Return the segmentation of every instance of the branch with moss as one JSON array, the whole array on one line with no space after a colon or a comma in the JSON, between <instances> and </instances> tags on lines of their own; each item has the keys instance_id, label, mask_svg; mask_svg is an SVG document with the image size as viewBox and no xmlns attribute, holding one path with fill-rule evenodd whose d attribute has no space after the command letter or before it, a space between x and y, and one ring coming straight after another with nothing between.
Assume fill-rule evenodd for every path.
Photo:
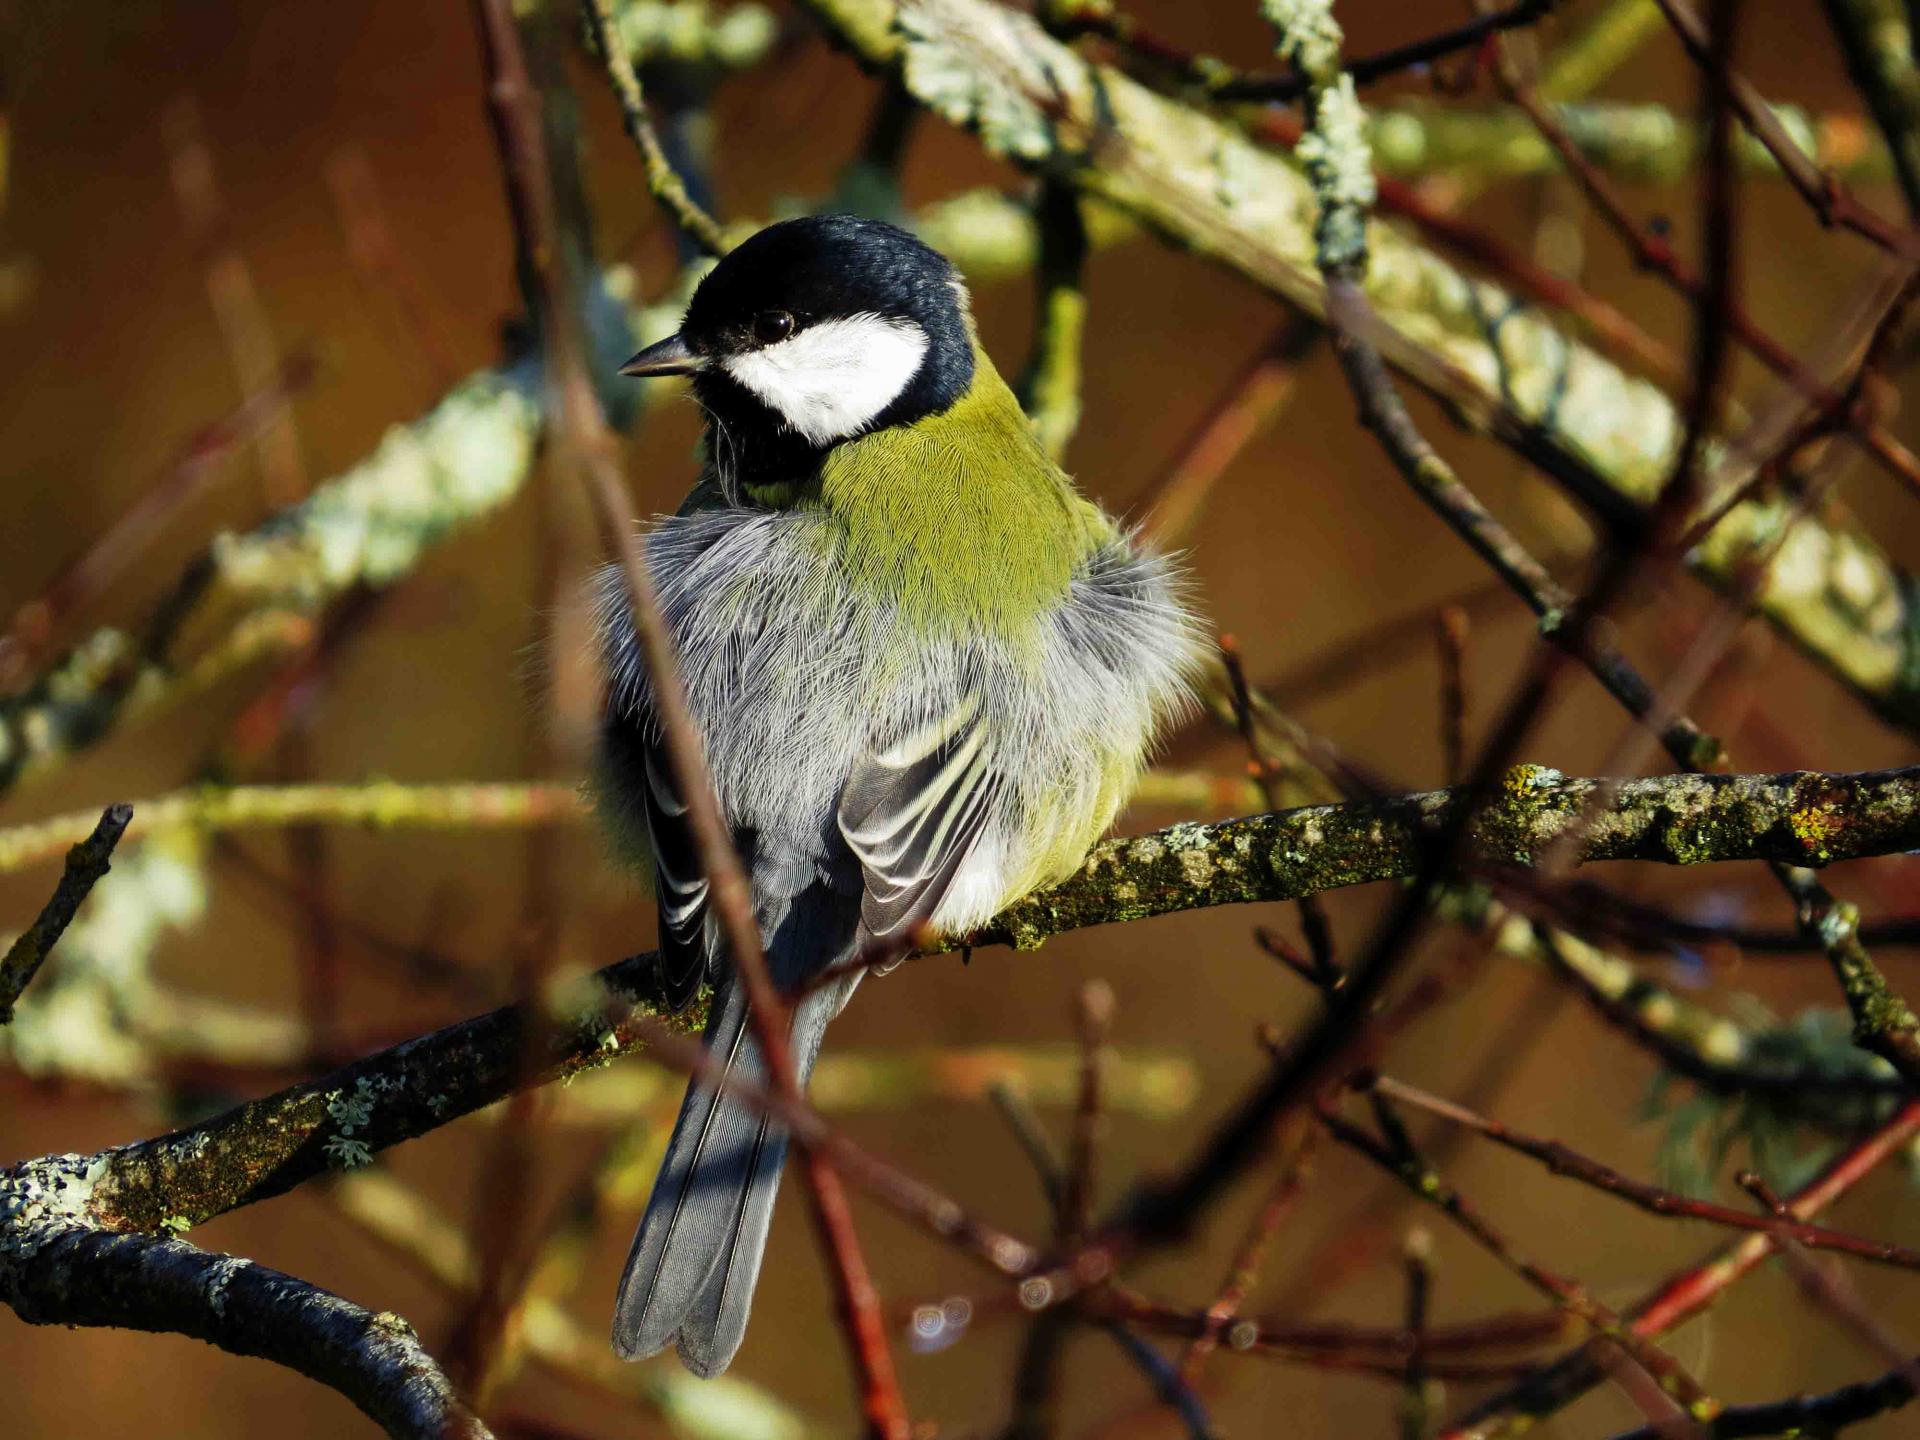
<instances>
[{"instance_id":1,"label":"branch with moss","mask_svg":"<svg viewBox=\"0 0 1920 1440\"><path fill-rule=\"evenodd\" d=\"M1368 132L1382 172L1399 177L1461 176L1480 181L1522 179L1559 173L1559 161L1522 111L1510 106L1473 108L1408 101L1374 113ZM1703 146L1698 122L1658 103L1591 101L1557 105L1554 110L1583 156L1617 180L1668 185L1686 178L1700 163ZM1814 114L1794 105L1767 105L1771 121L1820 167L1855 183L1878 184L1892 177L1888 151L1874 141L1856 115ZM1744 135L1733 150L1736 163L1743 175L1784 177L1779 163L1760 140Z\"/></svg>"},{"instance_id":2,"label":"branch with moss","mask_svg":"<svg viewBox=\"0 0 1920 1440\"><path fill-rule=\"evenodd\" d=\"M136 802L127 841L178 828L217 832L322 824L378 830L401 829L456 830L521 829L586 818L588 801L579 786L555 782L477 781L436 784L379 779L358 783L198 786ZM1258 791L1246 778L1203 771L1152 771L1143 776L1131 799L1136 806L1206 814L1248 809L1260 803ZM52 816L0 829L0 874L16 872L53 859L88 836L97 820L90 809Z\"/></svg>"},{"instance_id":3,"label":"branch with moss","mask_svg":"<svg viewBox=\"0 0 1920 1440\"><path fill-rule=\"evenodd\" d=\"M720 257L730 248L720 225L698 204L668 158L651 119L627 39L619 31L619 21L611 0L587 0L582 16L605 65L622 113L624 127L641 155L649 191L669 219L708 256Z\"/></svg>"},{"instance_id":4,"label":"branch with moss","mask_svg":"<svg viewBox=\"0 0 1920 1440\"><path fill-rule=\"evenodd\" d=\"M807 0L807 6L865 65L899 75L919 102L976 133L992 152L1070 182L1174 242L1214 260L1313 315L1324 315L1326 289L1315 264L1314 200L1306 178L1233 127L1081 57L1024 16L982 0ZM1377 344L1390 365L1616 520L1636 520L1670 473L1686 427L1671 398L1569 337L1553 320L1487 282L1467 278L1429 251L1384 225L1369 231L1368 297L1383 322ZM1888 720L1920 728L1920 585L1865 535L1836 522L1801 522L1751 605ZM1747 499L1732 507L1689 558L1697 570L1719 586L1734 588L1747 558L1787 525L1796 503L1781 497Z\"/></svg>"},{"instance_id":5,"label":"branch with moss","mask_svg":"<svg viewBox=\"0 0 1920 1440\"><path fill-rule=\"evenodd\" d=\"M1220 904L1293 899L1348 885L1415 875L1436 837L1478 805L1467 853L1476 864L1522 868L1573 836L1581 863L1629 859L1688 866L1713 861L1765 859L1804 866L1911 848L1920 834L1920 767L1855 776L1803 773L1761 776L1684 775L1622 782L1571 778L1541 766L1521 765L1507 773L1498 795L1476 795L1463 788L1298 809L1204 825L1186 825L1099 846L1075 875L1052 889L1017 903L963 941L1029 948L1062 931Z\"/></svg>"},{"instance_id":6,"label":"branch with moss","mask_svg":"<svg viewBox=\"0 0 1920 1440\"><path fill-rule=\"evenodd\" d=\"M249 531L224 533L185 569L163 601L132 627L102 626L50 661L30 683L0 698L0 795L28 777L52 771L129 721L186 699L264 659L297 651L312 640L314 617L357 587L385 588L405 578L432 550L503 510L529 479L541 433L535 366L525 360L467 376L421 417L390 428L371 455ZM913 227L980 284L1027 273L1039 262L1040 231L1030 207L1013 197L983 188L951 197L910 218ZM626 354L674 327L697 270L651 305L635 300L631 273L616 266L605 273L591 302L591 332L609 377ZM1109 206L1088 207L1088 239L1093 245L1115 244L1135 228ZM630 389L618 398L629 414L641 392Z\"/></svg>"},{"instance_id":7,"label":"branch with moss","mask_svg":"<svg viewBox=\"0 0 1920 1440\"><path fill-rule=\"evenodd\" d=\"M391 428L371 456L250 532L222 534L183 576L135 636L114 627L96 630L19 694L0 699L0 791L94 743L129 715L186 697L266 655L297 649L310 636L310 617L355 586L388 586L411 570L428 548L507 503L530 474L537 429L536 409L525 391L501 373L483 372L463 382L421 419Z\"/></svg>"},{"instance_id":8,"label":"branch with moss","mask_svg":"<svg viewBox=\"0 0 1920 1440\"><path fill-rule=\"evenodd\" d=\"M558 783L474 782L435 785L379 780L356 784L200 786L136 803L128 840L184 826L198 830L223 831L326 824L383 829L395 828L464 830L535 827L582 814L584 806L577 787ZM47 860L85 835L90 812L75 812L0 830L0 875Z\"/></svg>"},{"instance_id":9,"label":"branch with moss","mask_svg":"<svg viewBox=\"0 0 1920 1440\"><path fill-rule=\"evenodd\" d=\"M611 33L632 65L666 64L695 69L745 70L767 58L779 36L779 24L770 10L758 4L746 3L718 7L705 0L617 0L610 8Z\"/></svg>"},{"instance_id":10,"label":"branch with moss","mask_svg":"<svg viewBox=\"0 0 1920 1440\"><path fill-rule=\"evenodd\" d=\"M320 1176L365 1165L377 1151L438 1128L526 1086L571 1077L663 1032L650 955L614 964L546 1001L542 1017L513 1005L402 1044L169 1135L84 1156L47 1157L0 1170L0 1293L29 1320L146 1325L198 1334L241 1353L262 1353L333 1383L379 1418L402 1397L442 1408L440 1423L465 1422L438 1374L396 1326L243 1260L207 1256L176 1240L156 1239ZM1814 864L1920 847L1920 769L1865 775L1675 777L1610 785L1520 766L1494 797L1449 791L1285 812L1106 843L1061 887L1016 905L966 943L1006 940L1026 946L1071 928L1235 901L1291 898L1340 885L1413 874L1460 813L1477 810L1471 853L1483 863L1522 867L1578 826L1583 860L1634 859L1679 863L1783 857ZM422 1433L404 1416L381 1420L396 1434ZM405 1391L382 1388L396 1367L408 1377ZM238 1312L258 1322L231 1334L227 1318ZM1600 793L1608 804L1597 820L1585 814ZM267 1323L273 1315L306 1316L298 1324ZM698 1011L673 1019L682 1028L699 1024ZM100 1269L77 1285L75 1265Z\"/></svg>"},{"instance_id":11,"label":"branch with moss","mask_svg":"<svg viewBox=\"0 0 1920 1440\"><path fill-rule=\"evenodd\" d=\"M1857 775L1681 776L1617 783L1565 777L1537 766L1521 766L1492 797L1452 790L1288 811L1106 842L1061 886L1022 901L951 946L1008 943L1024 949L1072 929L1224 904L1284 899L1417 873L1436 837L1467 808L1478 808L1469 854L1483 864L1519 867L1578 829L1582 861L1635 860L1680 864L1777 858L1817 865L1920 847L1920 768ZM698 1027L699 1012L669 1017L658 1005L649 955L607 966L560 1001L555 1023L535 1025L524 1006L508 1006L365 1058L322 1078L252 1101L185 1131L101 1152L88 1167L83 1204L92 1222L114 1230L151 1231L172 1219L194 1223L285 1191L326 1172L362 1164L377 1151L442 1126L525 1085L567 1078L624 1052L647 1022L667 1018L678 1030ZM0 1227L18 1245L21 1209ZM540 1050L528 1063L518 1053L530 1033Z\"/></svg>"}]
</instances>

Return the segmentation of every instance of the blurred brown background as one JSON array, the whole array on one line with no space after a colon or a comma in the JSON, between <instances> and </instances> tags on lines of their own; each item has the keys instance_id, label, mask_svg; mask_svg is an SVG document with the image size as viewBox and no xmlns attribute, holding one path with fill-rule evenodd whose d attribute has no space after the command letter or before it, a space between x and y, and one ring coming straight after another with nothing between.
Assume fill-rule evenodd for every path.
<instances>
[{"instance_id":1,"label":"blurred brown background","mask_svg":"<svg viewBox=\"0 0 1920 1440\"><path fill-rule=\"evenodd\" d=\"M499 176L485 126L472 18L458 0L43 4L5 5L0 58L11 138L0 256L30 286L0 323L0 607L10 613L131 502L183 441L241 395L169 173L168 116L189 99L216 167L230 241L245 257L280 352L311 345L321 369L292 412L308 481L338 472L442 389L407 315L352 265L325 173L345 153L365 156L398 252L426 296L431 332L459 373L491 362L516 300ZM1255 676L1282 674L1385 618L1415 613L1483 577L1360 432L1331 357L1316 353L1286 418L1237 460L1190 543L1208 609L1242 643ZM1109 1199L1126 1177L1174 1161L1257 1065L1252 1026L1310 1014L1306 988L1253 952L1247 911L1214 911L1058 940L1038 954L912 964L866 989L833 1033L835 1048L1062 1040L1079 983L1103 975L1118 992L1117 1040L1184 1050L1201 1080L1193 1107L1177 1118L1114 1117L1103 1167ZM488 779L527 775L546 694L537 636L538 484L502 513L435 551L340 651L306 729L304 771L317 778ZM1093 257L1084 423L1069 460L1087 490L1120 512L1144 496L1221 387L1283 317L1276 306L1203 263L1141 239ZM0 1314L7 1435L330 1436L372 1432L341 1399L287 1372L172 1337L33 1329ZM1402 1043L1395 1071L1441 1092L1475 1069L1520 1006L1549 1018L1489 1108L1513 1124L1568 1138L1634 1174L1653 1174L1660 1127L1636 1119L1653 1067L1574 1004L1539 1008L1540 977L1503 962ZM503 994L526 868L519 836L340 833L327 846L334 903L403 943L428 935ZM826 193L867 118L874 86L816 38L718 91L715 180L728 217ZM1638 1214L1487 1148L1467 1148L1453 1173L1525 1246L1618 1300L1708 1246L1710 1232ZM1867 769L1916 759L1823 676L1755 629L1703 707L1745 768ZM1831 1386L1881 1369L1768 1270L1677 1345L1719 1396L1742 1401ZM456 1307L305 1190L207 1225L193 1235L408 1318L438 1348ZM739 1373L853 1432L847 1370L801 1207L786 1199ZM1784 185L1757 180L1745 188L1745 294L1762 323L1794 345L1818 338L1872 259L1864 246L1822 232ZM1040 1193L1001 1121L984 1103L850 1116L857 1137L1016 1229L1044 1230ZM295 1009L300 945L284 906L220 863L205 924L166 942L160 969L183 987ZM251 692L244 679L157 721L130 727L81 763L6 796L0 823L167 790L195 777L205 736ZM1209 1400L1230 1435L1388 1435L1397 1391L1366 1378L1227 1358ZM1305 705L1302 718L1408 786L1439 783L1434 661L1423 652ZM1309 1201L1287 1227L1255 1311L1397 1324L1399 1270L1378 1263L1331 1298L1298 1293L1299 1276L1357 1202L1389 1184L1343 1154L1325 1154ZM598 243L658 289L673 257L599 76L576 66ZM987 1433L1002 1420L1021 1325L982 1322L953 1349L900 1359L913 1408L955 1435ZM1740 64L1766 94L1821 110L1856 106L1817 6L1750 4ZM161 1130L170 1118L148 1102L7 1088L0 1156L89 1149ZM598 964L651 943L650 907L583 831L562 838L569 955ZM1575 512L1497 447L1461 436L1427 407L1419 413L1487 500L1540 549L1577 554L1591 538ZM260 516L259 466L243 451L208 500L176 518L93 620L135 620L210 533ZM984 1289L973 1268L863 1203L863 1229L890 1300ZM1269 42L1250 2L1161 0L1131 8L1192 46L1257 67ZM630 473L642 509L671 508L693 475L694 411L678 402L655 409L633 443ZM1582 680L1531 740L1529 756L1575 774L1597 767L1622 734L1616 710ZM1610 234L1583 221L1584 279L1684 352L1685 306L1627 266ZM480 1127L468 1120L392 1154L390 1164L456 1215L472 1211ZM1104 1338L1084 1335L1069 1354L1067 1411L1076 1434L1149 1395ZM1437 1235L1441 1321L1533 1303L1515 1280L1429 1220ZM930 120L916 134L906 178L916 203L985 181L1019 184L967 139ZM1780 923L1789 917L1761 876L1715 872L1608 876L1690 906ZM1143 1287L1204 1304L1260 1186L1252 1184L1191 1248L1159 1257L1138 1278ZM365 954L348 967L347 1015L385 1034L455 1018L459 1005L410 993ZM666 1433L639 1412L528 1373L508 1400L600 1437ZM1470 675L1475 719L1490 715L1531 635L1520 605L1502 599L1473 630ZM1840 484L1843 501L1907 565L1920 563L1912 497L1857 463ZM1752 992L1781 1015L1838 1002L1822 965L1750 962L1706 999ZM1342 3L1352 53L1366 53L1458 21L1459 4ZM1628 627L1634 650L1658 674L1710 611L1707 593L1689 585ZM1834 1224L1915 1243L1913 1190L1892 1167L1839 1207ZM1661 34L1602 93L1691 105L1696 81L1677 44ZM1550 182L1523 182L1476 201L1475 220L1526 246L1541 213L1583 214ZM987 346L1009 373L1025 355L1031 298L1017 282L976 295ZM1916 909L1913 860L1860 864L1835 881L1871 914ZM607 1229L572 1309L591 1333L602 1331L631 1213ZM1913 1277L1856 1266L1859 1289L1911 1345L1920 1339ZM543 1198L562 1192L600 1141L559 1129L526 1182ZM1599 1394L1551 1423L1554 1436L1602 1436L1636 1419L1620 1398ZM1692 244L1693 187L1629 192ZM1377 889L1331 897L1339 937L1355 945L1384 896ZM4 925L25 921L52 877L44 870L0 883ZM299 854L271 833L237 842L258 863L290 874ZM1909 995L1920 986L1914 955L1887 951L1882 963ZM1911 1413L1851 1432L1865 1439L1913 1432ZM1177 1434L1165 1413L1133 1434ZM1468 942L1435 930L1434 953ZM1174 818L1137 810L1134 829Z\"/></svg>"}]
</instances>

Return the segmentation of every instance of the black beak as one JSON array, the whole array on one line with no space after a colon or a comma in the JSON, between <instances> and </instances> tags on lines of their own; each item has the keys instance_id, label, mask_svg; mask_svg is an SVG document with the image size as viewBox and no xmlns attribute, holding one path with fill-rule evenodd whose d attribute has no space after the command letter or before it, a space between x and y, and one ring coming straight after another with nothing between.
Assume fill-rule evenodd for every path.
<instances>
[{"instance_id":1,"label":"black beak","mask_svg":"<svg viewBox=\"0 0 1920 1440\"><path fill-rule=\"evenodd\" d=\"M641 351L619 368L621 376L644 377L687 375L699 370L705 362L687 344L680 334L675 333Z\"/></svg>"}]
</instances>

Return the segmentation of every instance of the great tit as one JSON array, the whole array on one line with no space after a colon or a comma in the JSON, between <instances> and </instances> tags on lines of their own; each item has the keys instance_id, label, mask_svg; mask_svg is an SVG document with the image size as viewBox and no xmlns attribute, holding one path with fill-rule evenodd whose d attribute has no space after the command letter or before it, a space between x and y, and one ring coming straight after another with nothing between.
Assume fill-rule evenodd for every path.
<instances>
[{"instance_id":1,"label":"great tit","mask_svg":"<svg viewBox=\"0 0 1920 1440\"><path fill-rule=\"evenodd\" d=\"M1203 645L1179 575L1083 496L1046 453L977 339L964 284L947 259L898 227L850 216L822 216L775 223L734 248L699 285L677 333L634 356L623 375L687 377L706 418L704 472L677 514L654 525L644 544L723 815L746 868L774 982L798 998L790 1038L802 1082L861 974L855 967L807 993L808 982L855 956L902 949L920 928L963 934L1027 892L1069 875L1120 810L1160 725L1186 704ZM690 1084L619 1286L612 1345L626 1359L652 1355L674 1341L687 1368L707 1377L725 1369L742 1341L788 1140L782 1128L733 1092ZM624 587L611 569L598 580L608 685L597 759L599 807L628 854L654 868L663 985L678 1005L713 987L706 1043L732 1076L761 1080L764 1067L707 898L707 886L656 724Z\"/></svg>"}]
</instances>

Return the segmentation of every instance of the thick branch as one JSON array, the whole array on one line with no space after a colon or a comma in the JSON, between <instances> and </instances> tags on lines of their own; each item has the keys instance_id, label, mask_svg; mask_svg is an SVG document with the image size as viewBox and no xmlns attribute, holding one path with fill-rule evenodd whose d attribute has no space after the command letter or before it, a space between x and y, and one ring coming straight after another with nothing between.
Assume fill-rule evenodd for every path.
<instances>
[{"instance_id":1,"label":"thick branch","mask_svg":"<svg viewBox=\"0 0 1920 1440\"><path fill-rule=\"evenodd\" d=\"M1920 840L1920 767L1853 776L1801 772L1770 776L1669 776L1621 783L1567 777L1539 766L1520 766L1509 772L1497 797L1483 797L1469 852L1481 865L1526 867L1568 835L1578 835L1579 861L1642 860L1674 865L1754 858L1809 866L1911 848ZM1291 899L1349 885L1417 874L1427 848L1473 799L1463 788L1345 804L1311 807L1205 825L1191 824L1100 845L1073 876L1052 889L1017 903L964 941L1032 948L1052 934L1087 926L1221 904Z\"/></svg>"},{"instance_id":2,"label":"thick branch","mask_svg":"<svg viewBox=\"0 0 1920 1440\"><path fill-rule=\"evenodd\" d=\"M27 1323L111 1327L188 1335L235 1354L258 1357L288 1367L341 1393L380 1426L402 1440L486 1440L489 1432L456 1397L448 1380L401 1317L367 1310L304 1281L241 1258L208 1252L176 1238L109 1233L79 1218L74 1200L87 1192L94 1170L74 1157L57 1157L17 1167L0 1178L0 1214L7 1219L0 1254L0 1295Z\"/></svg>"},{"instance_id":3,"label":"thick branch","mask_svg":"<svg viewBox=\"0 0 1920 1440\"><path fill-rule=\"evenodd\" d=\"M1314 204L1303 176L1226 125L1082 58L1022 16L980 0L807 0L807 5L864 63L897 71L920 103L977 132L989 149L1056 176L1313 314L1324 314L1325 289L1315 268ZM1372 258L1367 294L1384 323L1378 344L1387 362L1616 519L1631 519L1649 504L1673 466L1685 425L1668 396L1630 377L1492 284L1465 278L1436 256L1383 225L1367 236ZM1774 566L1752 605L1894 724L1920 726L1920 597L1913 580L1862 534L1821 521L1799 522L1790 562ZM1735 586L1749 556L1793 509L1790 500L1752 500L1735 505L1689 560L1717 585Z\"/></svg>"}]
</instances>

